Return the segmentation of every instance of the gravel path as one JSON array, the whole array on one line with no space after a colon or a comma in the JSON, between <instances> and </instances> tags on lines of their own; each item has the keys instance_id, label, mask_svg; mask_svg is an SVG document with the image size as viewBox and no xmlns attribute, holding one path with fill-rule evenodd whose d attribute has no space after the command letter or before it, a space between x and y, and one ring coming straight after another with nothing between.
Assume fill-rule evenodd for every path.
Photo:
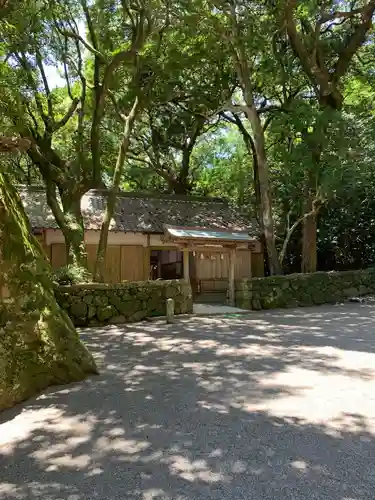
<instances>
[{"instance_id":1,"label":"gravel path","mask_svg":"<svg viewBox=\"0 0 375 500\"><path fill-rule=\"evenodd\" d=\"M82 336L96 354L102 374L79 384L51 389L42 395L0 415L0 500L114 500L143 499L203 500L207 499L286 500L293 499L362 500L375 499L375 306L366 304L347 305L256 313L208 318L188 318L170 326L157 321L129 326L86 330Z\"/></svg>"}]
</instances>

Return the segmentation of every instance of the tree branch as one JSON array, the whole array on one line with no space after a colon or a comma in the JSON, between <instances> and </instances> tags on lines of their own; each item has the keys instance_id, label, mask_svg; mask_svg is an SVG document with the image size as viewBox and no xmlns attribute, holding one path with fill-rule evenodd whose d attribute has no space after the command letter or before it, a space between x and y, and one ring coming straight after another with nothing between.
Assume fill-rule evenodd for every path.
<instances>
[{"instance_id":1,"label":"tree branch","mask_svg":"<svg viewBox=\"0 0 375 500\"><path fill-rule=\"evenodd\" d=\"M47 130L49 128L50 124L48 116L44 113L43 105L38 92L36 83L32 74L32 69L24 54L14 53L14 56L26 73L26 78L27 76L28 83L32 90L36 106L40 116L42 119Z\"/></svg>"},{"instance_id":2,"label":"tree branch","mask_svg":"<svg viewBox=\"0 0 375 500\"><path fill-rule=\"evenodd\" d=\"M293 225L289 229L289 218L288 221L288 228L286 236L284 240L282 248L279 254L279 261L281 266L283 262L286 254L287 247L293 233L298 226L306 219L312 216L316 216L317 215L325 200L323 199L317 194L316 198L313 202L313 206L312 210L304 214L295 221Z\"/></svg>"},{"instance_id":3,"label":"tree branch","mask_svg":"<svg viewBox=\"0 0 375 500\"><path fill-rule=\"evenodd\" d=\"M54 118L52 102L52 98L47 78L45 73L41 55L39 51L40 50L36 50L36 62L40 72L45 90L46 94L48 111L48 115L51 121L52 123L54 119Z\"/></svg>"},{"instance_id":4,"label":"tree branch","mask_svg":"<svg viewBox=\"0 0 375 500\"><path fill-rule=\"evenodd\" d=\"M60 121L54 123L52 130L54 132L66 125L66 124L73 115L80 101L78 98L74 98L68 110L64 116Z\"/></svg>"},{"instance_id":5,"label":"tree branch","mask_svg":"<svg viewBox=\"0 0 375 500\"><path fill-rule=\"evenodd\" d=\"M323 24L327 22L332 21L339 18L345 18L345 19L353 17L358 14L362 13L364 9L362 8L364 7L360 8L354 9L350 11L337 11L331 14L327 13L323 13L319 21L319 24Z\"/></svg>"},{"instance_id":6,"label":"tree branch","mask_svg":"<svg viewBox=\"0 0 375 500\"><path fill-rule=\"evenodd\" d=\"M77 40L88 50L97 57L103 62L105 63L107 60L105 56L98 50L96 49L77 33L76 33L72 31L63 30L59 27L57 27L57 28L62 35L68 38L73 38L71 39Z\"/></svg>"},{"instance_id":7,"label":"tree branch","mask_svg":"<svg viewBox=\"0 0 375 500\"><path fill-rule=\"evenodd\" d=\"M126 116L121 110L115 95L112 91L108 89L107 92L107 93L111 100L113 104L116 114L121 122L124 123L125 123L126 119Z\"/></svg>"},{"instance_id":8,"label":"tree branch","mask_svg":"<svg viewBox=\"0 0 375 500\"><path fill-rule=\"evenodd\" d=\"M344 48L340 53L337 61L332 79L334 82L338 82L341 77L344 76L353 57L357 50L364 42L368 31L372 25L372 20L375 10L375 0L371 0L362 10L361 22L355 29L353 33L346 42Z\"/></svg>"}]
</instances>

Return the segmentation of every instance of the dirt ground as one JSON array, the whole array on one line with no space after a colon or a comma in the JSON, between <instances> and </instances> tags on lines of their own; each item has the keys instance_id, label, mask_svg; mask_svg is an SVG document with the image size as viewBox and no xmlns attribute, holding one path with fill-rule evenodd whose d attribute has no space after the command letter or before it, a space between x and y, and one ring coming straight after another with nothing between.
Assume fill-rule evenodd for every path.
<instances>
[{"instance_id":1,"label":"dirt ground","mask_svg":"<svg viewBox=\"0 0 375 500\"><path fill-rule=\"evenodd\" d=\"M96 356L102 373L82 383L50 389L38 397L0 415L0 499L84 500L155 499L201 500L206 499L286 500L290 499L365 500L375 499L375 305L348 304L314 308L179 319L175 324L155 321L120 327L97 328L83 331L82 336Z\"/></svg>"}]
</instances>

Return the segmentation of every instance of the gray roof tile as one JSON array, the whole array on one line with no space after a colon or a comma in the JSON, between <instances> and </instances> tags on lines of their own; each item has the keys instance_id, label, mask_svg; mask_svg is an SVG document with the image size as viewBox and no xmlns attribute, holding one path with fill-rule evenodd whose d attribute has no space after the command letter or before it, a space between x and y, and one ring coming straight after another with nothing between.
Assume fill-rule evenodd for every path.
<instances>
[{"instance_id":1,"label":"gray roof tile","mask_svg":"<svg viewBox=\"0 0 375 500\"><path fill-rule=\"evenodd\" d=\"M112 231L163 233L165 224L171 225L223 229L232 229L238 231L247 231L254 236L258 234L259 230L256 222L250 221L230 207L226 202L218 199L187 197L147 195L132 193L122 193L117 198L114 215L110 229ZM45 193L42 189L20 189L21 197L33 228L58 228L47 202ZM106 203L105 191L89 191L82 199L81 206L86 229L99 230Z\"/></svg>"}]
</instances>

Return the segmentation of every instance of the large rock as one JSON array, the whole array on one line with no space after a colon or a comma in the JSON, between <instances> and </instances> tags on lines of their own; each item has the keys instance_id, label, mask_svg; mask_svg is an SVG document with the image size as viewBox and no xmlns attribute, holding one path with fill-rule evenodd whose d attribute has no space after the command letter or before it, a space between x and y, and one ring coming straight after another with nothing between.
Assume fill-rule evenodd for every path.
<instances>
[{"instance_id":1,"label":"large rock","mask_svg":"<svg viewBox=\"0 0 375 500\"><path fill-rule=\"evenodd\" d=\"M112 316L113 317L117 315L117 313L116 309L112 306L108 305L109 306L102 307L100 308L98 307L96 315L98 320L101 322L105 322L109 320Z\"/></svg>"},{"instance_id":2,"label":"large rock","mask_svg":"<svg viewBox=\"0 0 375 500\"><path fill-rule=\"evenodd\" d=\"M85 318L87 314L88 308L87 304L84 302L79 302L79 301L75 303L70 307L70 313L73 317L80 318Z\"/></svg>"},{"instance_id":3,"label":"large rock","mask_svg":"<svg viewBox=\"0 0 375 500\"><path fill-rule=\"evenodd\" d=\"M91 373L96 373L96 367L93 358L82 343L67 313L60 308L56 301L51 278L51 269L38 243L31 233L22 205L17 194L4 176L0 172L0 247L1 253L0 270L3 279L10 292L10 300L3 306L7 320L0 328L0 409L9 407L33 395L52 384L60 384L81 380Z\"/></svg>"}]
</instances>

